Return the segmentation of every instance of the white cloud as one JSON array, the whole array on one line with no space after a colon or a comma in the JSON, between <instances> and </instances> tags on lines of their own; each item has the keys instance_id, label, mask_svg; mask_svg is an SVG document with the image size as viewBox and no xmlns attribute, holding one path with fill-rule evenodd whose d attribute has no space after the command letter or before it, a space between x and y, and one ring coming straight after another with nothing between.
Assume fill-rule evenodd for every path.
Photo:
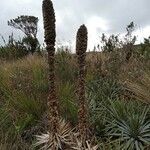
<instances>
[{"instance_id":1,"label":"white cloud","mask_svg":"<svg viewBox=\"0 0 150 150\"><path fill-rule=\"evenodd\" d=\"M145 38L148 38L150 35L150 25L142 28L140 27L139 26L138 30L135 31L134 34L137 35L137 43L139 43L143 42L144 37Z\"/></svg>"},{"instance_id":2,"label":"white cloud","mask_svg":"<svg viewBox=\"0 0 150 150\"><path fill-rule=\"evenodd\" d=\"M86 24L88 29L89 43L89 48L93 48L93 46L98 44L100 40L99 35L100 37L99 33L100 34L99 32L103 33L108 31L109 29L108 22L104 19L97 16L94 16L88 19Z\"/></svg>"}]
</instances>

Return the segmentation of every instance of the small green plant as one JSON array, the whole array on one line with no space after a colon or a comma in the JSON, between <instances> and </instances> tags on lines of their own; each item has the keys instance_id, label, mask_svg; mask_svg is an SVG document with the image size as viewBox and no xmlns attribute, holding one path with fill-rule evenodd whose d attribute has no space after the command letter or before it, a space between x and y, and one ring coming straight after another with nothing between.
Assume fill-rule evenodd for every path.
<instances>
[{"instance_id":1,"label":"small green plant","mask_svg":"<svg viewBox=\"0 0 150 150\"><path fill-rule=\"evenodd\" d=\"M59 83L58 88L59 86L58 92L58 96L60 103L61 106L60 109L62 116L63 117L67 120L71 122L74 126L77 122L77 102L75 100L75 92L74 94L75 89L74 85L73 85L69 82L65 82L67 83Z\"/></svg>"},{"instance_id":2,"label":"small green plant","mask_svg":"<svg viewBox=\"0 0 150 150\"><path fill-rule=\"evenodd\" d=\"M147 108L145 107L142 111L141 105L140 107L134 106L137 104L123 102L121 101L116 101L114 102L110 102L111 104L109 108L108 106L108 112L110 113L110 117L108 120L109 123L107 127L107 131L109 136L112 136L112 138L116 138L120 140L120 142L122 149L129 149L134 150L132 149L139 150L143 150L146 145L147 147L150 143L150 122L148 119L149 108Z\"/></svg>"}]
</instances>

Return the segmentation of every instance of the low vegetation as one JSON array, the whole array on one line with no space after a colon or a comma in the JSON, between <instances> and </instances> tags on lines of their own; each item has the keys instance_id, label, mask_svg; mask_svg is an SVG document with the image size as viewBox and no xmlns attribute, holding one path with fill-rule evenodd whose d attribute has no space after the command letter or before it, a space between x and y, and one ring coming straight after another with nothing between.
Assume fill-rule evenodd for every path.
<instances>
[{"instance_id":1,"label":"low vegetation","mask_svg":"<svg viewBox=\"0 0 150 150\"><path fill-rule=\"evenodd\" d=\"M141 147L148 146L150 141L149 103L150 103L149 97L150 73L149 62L142 62L139 60L134 60L134 63L130 64L126 64L117 70L124 68L123 71L119 72L118 76L113 76L114 68L105 67L105 60L103 63L102 68L96 68L98 67L92 64L96 63L92 60L93 55L99 57L99 55L104 61L108 55L110 54L101 53L103 54L92 52L94 53L87 53L87 65L86 88L86 99L88 100L89 108L90 126L91 130L95 135L101 149L121 149L122 146L127 149L126 146L136 147L137 146ZM47 132L48 125L47 112L48 80L48 70L47 59L44 57L36 55L32 56L31 55L22 59L11 62L2 62L0 69L0 100L1 98L0 107L0 127L1 133L0 137L1 141L1 149L18 149L30 149L35 140L35 135ZM75 91L76 91L76 76L77 74L76 69L75 56L68 52L62 50L57 52L56 57L56 71L57 93L60 104L60 110L63 118L71 123L73 128L77 123L77 103ZM113 64L113 61L109 60L109 65ZM105 76L100 73L102 72L106 72Z\"/></svg>"}]
</instances>

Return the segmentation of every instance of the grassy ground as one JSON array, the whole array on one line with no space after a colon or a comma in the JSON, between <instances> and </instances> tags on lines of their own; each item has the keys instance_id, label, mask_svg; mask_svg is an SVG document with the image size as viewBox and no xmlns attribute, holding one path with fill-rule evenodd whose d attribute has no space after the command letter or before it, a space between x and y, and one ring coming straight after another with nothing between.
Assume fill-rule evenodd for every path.
<instances>
[{"instance_id":1,"label":"grassy ground","mask_svg":"<svg viewBox=\"0 0 150 150\"><path fill-rule=\"evenodd\" d=\"M141 58L136 57L132 57L129 63L125 62L122 55L115 53L98 53L94 52L87 54L87 62L86 93L89 106L90 115L91 130L97 138L99 144L100 150L135 149L141 149L149 146L150 138L150 113L149 109L150 97L150 62ZM32 145L35 140L35 135L46 131L48 123L47 120L46 104L48 91L48 68L46 58L45 56L39 56L33 55L19 60L6 62L2 61L0 67L0 144L0 149L5 150L18 150L33 149ZM61 51L56 54L57 95L60 102L60 110L63 118L69 121L74 127L77 122L77 114L76 87L77 76L76 59L74 55L64 51Z\"/></svg>"}]
</instances>

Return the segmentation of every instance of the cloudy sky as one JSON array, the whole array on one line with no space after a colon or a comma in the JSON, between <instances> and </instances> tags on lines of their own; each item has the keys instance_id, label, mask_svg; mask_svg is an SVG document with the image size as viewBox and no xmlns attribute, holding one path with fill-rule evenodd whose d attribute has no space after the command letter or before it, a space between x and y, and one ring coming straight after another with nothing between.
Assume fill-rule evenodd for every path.
<instances>
[{"instance_id":1,"label":"cloudy sky","mask_svg":"<svg viewBox=\"0 0 150 150\"><path fill-rule=\"evenodd\" d=\"M54 5L56 13L57 37L57 43L74 43L77 29L83 23L87 25L89 34L89 48L91 48L99 42L101 34L104 33L108 34L108 35L113 33L116 34L120 33L121 34L125 33L125 29L128 24L132 21L134 21L136 25L136 29L135 34L138 35L138 41L141 42L144 37L148 37L150 34L150 0L53 0ZM39 18L38 34L38 38L39 38L42 44L43 40L43 32L42 13L41 8L42 0L0 0L0 8L1 12L0 19L0 34L6 38L13 32L17 31L7 25L7 20L14 18L20 15L33 15ZM21 32L17 32L15 35L16 38L22 36ZM1 38L0 41L1 43Z\"/></svg>"}]
</instances>

